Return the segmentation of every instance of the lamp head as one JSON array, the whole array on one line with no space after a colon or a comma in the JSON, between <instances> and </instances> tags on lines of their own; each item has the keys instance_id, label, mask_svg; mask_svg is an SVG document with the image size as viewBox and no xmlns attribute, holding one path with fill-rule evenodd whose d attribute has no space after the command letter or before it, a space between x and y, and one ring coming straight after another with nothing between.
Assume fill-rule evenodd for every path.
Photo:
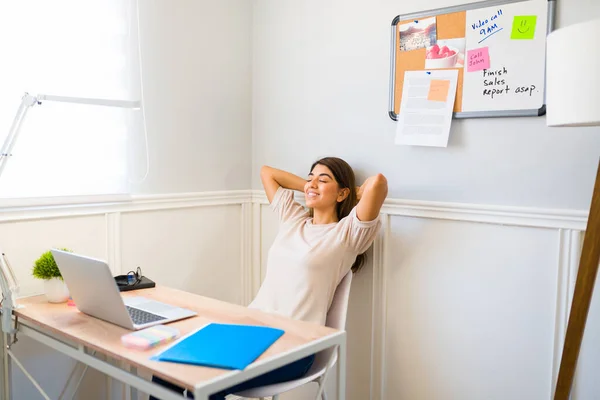
<instances>
[{"instance_id":1,"label":"lamp head","mask_svg":"<svg viewBox=\"0 0 600 400\"><path fill-rule=\"evenodd\" d=\"M546 89L547 117L547 125L560 127L569 126L600 126L600 48L592 43L600 37L600 19L595 19L556 30L550 33L547 38Z\"/></svg>"}]
</instances>

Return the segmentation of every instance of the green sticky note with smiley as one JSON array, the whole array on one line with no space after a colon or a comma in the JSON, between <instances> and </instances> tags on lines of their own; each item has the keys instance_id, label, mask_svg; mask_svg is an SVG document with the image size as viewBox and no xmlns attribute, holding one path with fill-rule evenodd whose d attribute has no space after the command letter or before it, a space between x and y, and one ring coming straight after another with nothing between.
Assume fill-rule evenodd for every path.
<instances>
[{"instance_id":1,"label":"green sticky note with smiley","mask_svg":"<svg viewBox=\"0 0 600 400\"><path fill-rule=\"evenodd\" d=\"M536 26L537 16L514 16L511 35L511 39L531 40L535 38L534 37Z\"/></svg>"}]
</instances>

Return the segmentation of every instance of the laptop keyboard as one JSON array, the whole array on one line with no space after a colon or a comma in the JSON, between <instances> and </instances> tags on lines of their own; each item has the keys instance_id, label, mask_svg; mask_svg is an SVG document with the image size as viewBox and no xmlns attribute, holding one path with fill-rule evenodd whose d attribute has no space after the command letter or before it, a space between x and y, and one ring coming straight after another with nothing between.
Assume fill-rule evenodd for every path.
<instances>
[{"instance_id":1,"label":"laptop keyboard","mask_svg":"<svg viewBox=\"0 0 600 400\"><path fill-rule=\"evenodd\" d=\"M132 319L133 323L139 325L157 321L166 319L167 318L154 314L135 308L126 305L126 307Z\"/></svg>"}]
</instances>

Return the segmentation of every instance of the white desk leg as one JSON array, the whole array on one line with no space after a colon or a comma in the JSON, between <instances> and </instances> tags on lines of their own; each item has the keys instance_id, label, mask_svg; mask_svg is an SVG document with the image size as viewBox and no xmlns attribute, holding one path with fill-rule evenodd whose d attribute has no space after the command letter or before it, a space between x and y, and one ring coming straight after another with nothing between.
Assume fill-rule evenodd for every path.
<instances>
[{"instance_id":1,"label":"white desk leg","mask_svg":"<svg viewBox=\"0 0 600 400\"><path fill-rule=\"evenodd\" d=\"M136 387L130 386L130 399L133 400L138 400L138 392ZM138 376L137 373L137 368L132 366L130 368L130 372L136 376Z\"/></svg>"},{"instance_id":2,"label":"white desk leg","mask_svg":"<svg viewBox=\"0 0 600 400\"><path fill-rule=\"evenodd\" d=\"M8 350L6 346L9 340L10 340L4 332L0 332L0 344L2 347L2 363L0 367L2 374L3 386L2 391L0 394L2 400L10 400L11 396L10 390L11 380L10 368L9 357L7 351Z\"/></svg>"},{"instance_id":3,"label":"white desk leg","mask_svg":"<svg viewBox=\"0 0 600 400\"><path fill-rule=\"evenodd\" d=\"M124 381L120 381L121 389L121 400L130 400L128 397L128 389L130 386ZM125 362L121 360L122 361L116 361L120 368L124 370L127 370L128 366Z\"/></svg>"},{"instance_id":4,"label":"white desk leg","mask_svg":"<svg viewBox=\"0 0 600 400\"><path fill-rule=\"evenodd\" d=\"M337 373L338 377L337 382L337 396L338 400L345 400L346 380L346 335L344 335L338 348Z\"/></svg>"},{"instance_id":5,"label":"white desk leg","mask_svg":"<svg viewBox=\"0 0 600 400\"><path fill-rule=\"evenodd\" d=\"M209 400L210 395L205 392L204 390L196 388L193 392L194 399L197 400Z\"/></svg>"},{"instance_id":6,"label":"white desk leg","mask_svg":"<svg viewBox=\"0 0 600 400\"><path fill-rule=\"evenodd\" d=\"M105 374L106 384L106 399L108 400L112 399L112 389L113 391L112 384L112 379L109 375Z\"/></svg>"}]
</instances>

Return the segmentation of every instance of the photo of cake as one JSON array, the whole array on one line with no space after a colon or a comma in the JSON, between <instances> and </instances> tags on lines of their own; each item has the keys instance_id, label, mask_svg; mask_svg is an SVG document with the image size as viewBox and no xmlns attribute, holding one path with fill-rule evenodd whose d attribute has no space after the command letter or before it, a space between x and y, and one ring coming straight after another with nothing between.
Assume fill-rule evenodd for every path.
<instances>
[{"instance_id":1,"label":"photo of cake","mask_svg":"<svg viewBox=\"0 0 600 400\"><path fill-rule=\"evenodd\" d=\"M456 38L454 39L438 39L436 44L426 48L425 65L425 69L459 68L464 67L465 38Z\"/></svg>"}]
</instances>

